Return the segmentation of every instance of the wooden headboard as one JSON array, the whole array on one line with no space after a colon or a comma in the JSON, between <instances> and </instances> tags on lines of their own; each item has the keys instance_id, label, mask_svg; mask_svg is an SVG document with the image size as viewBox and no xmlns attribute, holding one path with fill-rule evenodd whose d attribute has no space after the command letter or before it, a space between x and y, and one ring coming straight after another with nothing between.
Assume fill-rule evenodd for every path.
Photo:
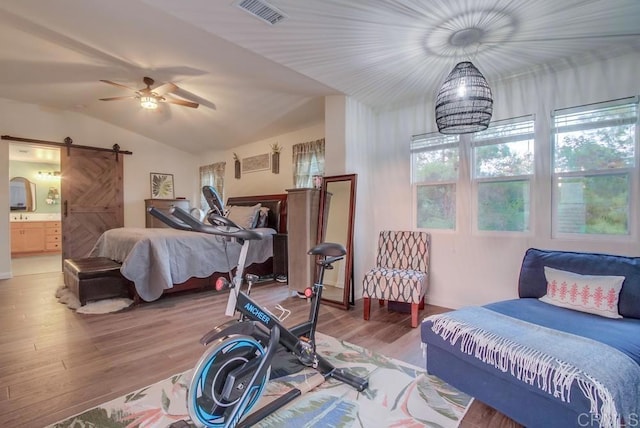
<instances>
[{"instance_id":1,"label":"wooden headboard","mask_svg":"<svg viewBox=\"0 0 640 428\"><path fill-rule=\"evenodd\" d=\"M247 206L251 206L259 203L264 207L269 208L267 226L274 229L279 233L287 233L287 194L273 194L271 195L252 196L232 197L228 198L226 205Z\"/></svg>"}]
</instances>

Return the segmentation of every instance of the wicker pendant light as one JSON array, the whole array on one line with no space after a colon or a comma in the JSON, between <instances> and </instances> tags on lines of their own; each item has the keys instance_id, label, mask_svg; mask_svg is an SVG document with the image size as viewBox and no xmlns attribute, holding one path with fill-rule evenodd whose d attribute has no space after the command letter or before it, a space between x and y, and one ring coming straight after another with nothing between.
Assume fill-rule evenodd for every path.
<instances>
[{"instance_id":1,"label":"wicker pendant light","mask_svg":"<svg viewBox=\"0 0 640 428\"><path fill-rule=\"evenodd\" d=\"M486 129L489 125L492 114L493 101L490 87L482 74L471 62L466 61L458 63L447 77L437 95L435 113L437 126L440 133L447 134L461 134L477 132Z\"/></svg>"}]
</instances>

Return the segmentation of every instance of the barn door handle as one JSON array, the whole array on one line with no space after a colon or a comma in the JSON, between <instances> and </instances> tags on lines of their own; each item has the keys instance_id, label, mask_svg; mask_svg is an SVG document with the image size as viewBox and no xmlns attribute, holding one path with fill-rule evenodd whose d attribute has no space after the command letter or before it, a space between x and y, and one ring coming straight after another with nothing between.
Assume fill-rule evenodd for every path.
<instances>
[{"instance_id":1,"label":"barn door handle","mask_svg":"<svg viewBox=\"0 0 640 428\"><path fill-rule=\"evenodd\" d=\"M64 203L64 217L67 217L68 215L68 200L65 200Z\"/></svg>"}]
</instances>

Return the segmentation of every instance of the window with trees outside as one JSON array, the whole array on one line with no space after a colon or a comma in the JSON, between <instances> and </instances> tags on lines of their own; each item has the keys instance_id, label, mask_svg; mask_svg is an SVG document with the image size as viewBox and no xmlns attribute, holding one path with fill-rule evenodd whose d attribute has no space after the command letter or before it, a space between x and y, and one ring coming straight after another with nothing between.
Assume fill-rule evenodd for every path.
<instances>
[{"instance_id":1,"label":"window with trees outside","mask_svg":"<svg viewBox=\"0 0 640 428\"><path fill-rule=\"evenodd\" d=\"M552 142L553 180L553 226L555 235L570 234L574 236L585 235L629 235L634 201L638 192L637 128L638 118L638 97L609 102L553 111L553 138Z\"/></svg>"},{"instance_id":2,"label":"window with trees outside","mask_svg":"<svg viewBox=\"0 0 640 428\"><path fill-rule=\"evenodd\" d=\"M478 231L495 231L524 232L529 231L531 180L533 176L534 154L534 116L527 116L518 118L495 122L486 130L471 134L472 169L471 169L476 218L476 227Z\"/></svg>"},{"instance_id":3,"label":"window with trees outside","mask_svg":"<svg viewBox=\"0 0 640 428\"><path fill-rule=\"evenodd\" d=\"M456 183L458 179L459 161L459 136L447 136L437 133L431 133L414 136L411 143L412 175L416 206L416 220L418 228L441 229L455 229L456 223Z\"/></svg>"}]
</instances>

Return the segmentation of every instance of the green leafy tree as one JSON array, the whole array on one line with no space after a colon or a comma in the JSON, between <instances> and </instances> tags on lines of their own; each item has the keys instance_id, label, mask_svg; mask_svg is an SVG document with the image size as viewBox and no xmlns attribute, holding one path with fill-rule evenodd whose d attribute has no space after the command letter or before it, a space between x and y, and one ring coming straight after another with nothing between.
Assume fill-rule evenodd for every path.
<instances>
[{"instance_id":1,"label":"green leafy tree","mask_svg":"<svg viewBox=\"0 0 640 428\"><path fill-rule=\"evenodd\" d=\"M556 172L582 171L591 171L602 170L633 166L634 154L634 140L635 126L623 126L621 127L608 127L591 130L561 134L559 136L560 141L556 145L555 155L554 159Z\"/></svg>"},{"instance_id":2,"label":"green leafy tree","mask_svg":"<svg viewBox=\"0 0 640 428\"><path fill-rule=\"evenodd\" d=\"M455 185L440 185L418 186L417 193L418 206L417 209L417 226L423 228L446 229L451 229L455 228L455 202L456 196L455 189Z\"/></svg>"},{"instance_id":3,"label":"green leafy tree","mask_svg":"<svg viewBox=\"0 0 640 428\"><path fill-rule=\"evenodd\" d=\"M422 228L451 229L455 228L455 185L445 183L439 184L439 182L456 181L458 173L458 147L430 150L414 154L414 170L413 174L415 182L423 183L427 182L432 184L417 186L417 225Z\"/></svg>"},{"instance_id":4,"label":"green leafy tree","mask_svg":"<svg viewBox=\"0 0 640 428\"><path fill-rule=\"evenodd\" d=\"M512 146L508 144L497 144L493 145L475 147L475 167L476 177L515 176L531 174L533 167L533 155L528 151L519 153L512 149Z\"/></svg>"},{"instance_id":5,"label":"green leafy tree","mask_svg":"<svg viewBox=\"0 0 640 428\"><path fill-rule=\"evenodd\" d=\"M633 166L635 154L635 124L611 126L559 134L554 157L554 168L556 172L584 172L584 176L572 179L581 183L583 191L582 202L585 208L584 225L584 232L590 234L628 234L629 180L628 174L619 169Z\"/></svg>"},{"instance_id":6,"label":"green leafy tree","mask_svg":"<svg viewBox=\"0 0 640 428\"><path fill-rule=\"evenodd\" d=\"M500 181L491 182L481 182L478 186L478 230L507 231L523 231L528 229L529 190L528 181L524 180ZM474 153L475 165L474 174L476 178L499 178L530 175L533 169L533 156L528 147L533 142L525 139L517 142L496 144L474 147ZM501 134L507 133L509 129L505 129Z\"/></svg>"},{"instance_id":7,"label":"green leafy tree","mask_svg":"<svg viewBox=\"0 0 640 428\"><path fill-rule=\"evenodd\" d=\"M496 182L488 183L481 183L478 188L478 226L479 230L507 231L522 231L528 229L528 181L517 181Z\"/></svg>"}]
</instances>

